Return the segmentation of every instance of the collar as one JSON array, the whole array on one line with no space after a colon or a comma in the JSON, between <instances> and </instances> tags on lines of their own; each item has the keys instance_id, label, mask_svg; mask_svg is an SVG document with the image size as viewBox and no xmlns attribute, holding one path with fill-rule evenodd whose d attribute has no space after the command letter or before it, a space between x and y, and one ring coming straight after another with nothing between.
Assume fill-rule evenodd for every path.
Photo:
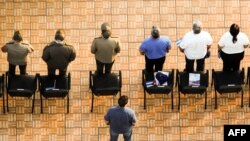
<instances>
[{"instance_id":1,"label":"collar","mask_svg":"<svg viewBox=\"0 0 250 141\"><path fill-rule=\"evenodd\" d=\"M59 44L64 44L64 42L59 40L55 40L56 43Z\"/></svg>"}]
</instances>

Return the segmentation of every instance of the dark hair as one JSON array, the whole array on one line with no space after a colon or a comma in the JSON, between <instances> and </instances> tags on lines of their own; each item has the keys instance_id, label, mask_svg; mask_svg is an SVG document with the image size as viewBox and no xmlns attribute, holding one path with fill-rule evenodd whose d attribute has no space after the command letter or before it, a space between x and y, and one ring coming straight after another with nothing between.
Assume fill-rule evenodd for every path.
<instances>
[{"instance_id":1,"label":"dark hair","mask_svg":"<svg viewBox=\"0 0 250 141\"><path fill-rule=\"evenodd\" d=\"M125 107L125 106L128 102L128 96L122 95L124 96L122 96L118 99L118 103L120 107Z\"/></svg>"},{"instance_id":2,"label":"dark hair","mask_svg":"<svg viewBox=\"0 0 250 141\"><path fill-rule=\"evenodd\" d=\"M13 38L13 40L18 42L23 41L22 35L21 34L19 30L16 30L14 33L12 40Z\"/></svg>"},{"instance_id":3,"label":"dark hair","mask_svg":"<svg viewBox=\"0 0 250 141\"><path fill-rule=\"evenodd\" d=\"M65 34L64 30L60 29L58 31L57 29L55 36L55 40L58 40L63 41L64 39Z\"/></svg>"},{"instance_id":4,"label":"dark hair","mask_svg":"<svg viewBox=\"0 0 250 141\"><path fill-rule=\"evenodd\" d=\"M239 26L236 24L232 24L230 28L230 33L233 37L232 41L234 44L237 40L237 35L239 34L240 30Z\"/></svg>"}]
</instances>

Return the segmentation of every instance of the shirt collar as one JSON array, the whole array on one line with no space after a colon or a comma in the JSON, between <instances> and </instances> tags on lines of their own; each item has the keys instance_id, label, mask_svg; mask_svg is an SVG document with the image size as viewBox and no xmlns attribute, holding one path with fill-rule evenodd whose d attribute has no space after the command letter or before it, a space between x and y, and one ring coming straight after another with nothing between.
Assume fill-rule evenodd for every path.
<instances>
[{"instance_id":1,"label":"shirt collar","mask_svg":"<svg viewBox=\"0 0 250 141\"><path fill-rule=\"evenodd\" d=\"M59 40L55 40L56 43L59 44L64 44L64 42Z\"/></svg>"}]
</instances>

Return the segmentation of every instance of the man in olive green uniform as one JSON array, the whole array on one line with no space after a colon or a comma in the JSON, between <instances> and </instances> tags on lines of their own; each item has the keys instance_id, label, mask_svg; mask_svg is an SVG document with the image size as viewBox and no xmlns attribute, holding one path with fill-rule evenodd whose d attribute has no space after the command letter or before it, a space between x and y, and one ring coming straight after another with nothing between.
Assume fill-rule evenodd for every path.
<instances>
[{"instance_id":1,"label":"man in olive green uniform","mask_svg":"<svg viewBox=\"0 0 250 141\"><path fill-rule=\"evenodd\" d=\"M28 53L34 52L32 51L34 50L33 48L29 43L23 42L23 39L21 34L19 30L15 31L13 36L12 40L7 43L1 48L2 52L7 52L7 59L9 63L9 74L11 75L15 75L15 71L17 64L19 67L20 73L21 75L26 74L26 69L27 63L28 57L27 59Z\"/></svg>"},{"instance_id":2,"label":"man in olive green uniform","mask_svg":"<svg viewBox=\"0 0 250 141\"><path fill-rule=\"evenodd\" d=\"M113 64L115 60L115 56L120 52L120 45L119 38L117 37L111 37L111 28L109 24L107 23L103 23L101 26L102 35L101 36L94 39L91 48L91 53L95 54L96 63L97 69L97 74L103 74L104 71L105 75L107 73L111 73L112 67ZM105 71L104 69L105 67Z\"/></svg>"},{"instance_id":3,"label":"man in olive green uniform","mask_svg":"<svg viewBox=\"0 0 250 141\"><path fill-rule=\"evenodd\" d=\"M68 64L75 59L76 55L75 50L73 46L65 43L64 40L65 36L65 32L62 30L57 30L55 36L55 41L53 41L46 46L43 51L42 59L47 63L48 71L48 75L50 76L54 76L57 69L59 70L59 75L61 76L65 76L67 71Z\"/></svg>"}]
</instances>

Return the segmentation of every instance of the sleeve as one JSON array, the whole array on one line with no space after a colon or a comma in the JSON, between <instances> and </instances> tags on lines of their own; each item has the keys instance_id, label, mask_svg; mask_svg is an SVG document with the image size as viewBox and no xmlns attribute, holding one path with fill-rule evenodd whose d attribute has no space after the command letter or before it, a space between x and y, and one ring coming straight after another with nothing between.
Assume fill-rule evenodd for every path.
<instances>
[{"instance_id":1,"label":"sleeve","mask_svg":"<svg viewBox=\"0 0 250 141\"><path fill-rule=\"evenodd\" d=\"M146 50L146 41L147 39L143 41L139 49L140 52L144 52L145 54Z\"/></svg>"},{"instance_id":2,"label":"sleeve","mask_svg":"<svg viewBox=\"0 0 250 141\"><path fill-rule=\"evenodd\" d=\"M46 46L43 50L42 59L46 62L50 59L49 52L49 46Z\"/></svg>"},{"instance_id":3,"label":"sleeve","mask_svg":"<svg viewBox=\"0 0 250 141\"><path fill-rule=\"evenodd\" d=\"M69 61L71 61L75 60L76 56L76 52L74 46L70 46L70 51L71 53L70 54Z\"/></svg>"},{"instance_id":4,"label":"sleeve","mask_svg":"<svg viewBox=\"0 0 250 141\"><path fill-rule=\"evenodd\" d=\"M134 123L136 123L137 119L134 111L133 110L132 115L131 122Z\"/></svg>"},{"instance_id":5,"label":"sleeve","mask_svg":"<svg viewBox=\"0 0 250 141\"><path fill-rule=\"evenodd\" d=\"M96 39L94 39L91 46L91 53L94 54L96 53L97 49L95 44L96 40L95 42Z\"/></svg>"},{"instance_id":6,"label":"sleeve","mask_svg":"<svg viewBox=\"0 0 250 141\"><path fill-rule=\"evenodd\" d=\"M170 48L172 43L169 37L167 37L167 42L166 49L169 49Z\"/></svg>"},{"instance_id":7,"label":"sleeve","mask_svg":"<svg viewBox=\"0 0 250 141\"><path fill-rule=\"evenodd\" d=\"M27 46L28 50L29 54L30 53L34 51L34 49L32 45L30 44L28 44L28 48Z\"/></svg>"},{"instance_id":8,"label":"sleeve","mask_svg":"<svg viewBox=\"0 0 250 141\"><path fill-rule=\"evenodd\" d=\"M104 117L104 120L110 122L110 109Z\"/></svg>"},{"instance_id":9,"label":"sleeve","mask_svg":"<svg viewBox=\"0 0 250 141\"><path fill-rule=\"evenodd\" d=\"M116 46L115 51L116 53L120 53L120 40L118 39L116 44L118 45Z\"/></svg>"},{"instance_id":10,"label":"sleeve","mask_svg":"<svg viewBox=\"0 0 250 141\"><path fill-rule=\"evenodd\" d=\"M218 44L220 47L224 47L225 45L225 43L226 33L223 35L222 36L219 41Z\"/></svg>"},{"instance_id":11,"label":"sleeve","mask_svg":"<svg viewBox=\"0 0 250 141\"><path fill-rule=\"evenodd\" d=\"M2 52L7 52L8 51L8 47L6 43L2 48L1 47Z\"/></svg>"},{"instance_id":12,"label":"sleeve","mask_svg":"<svg viewBox=\"0 0 250 141\"><path fill-rule=\"evenodd\" d=\"M243 34L243 45L248 45L249 43L249 39L247 35L245 34Z\"/></svg>"},{"instance_id":13,"label":"sleeve","mask_svg":"<svg viewBox=\"0 0 250 141\"><path fill-rule=\"evenodd\" d=\"M188 34L187 32L182 39L182 40L179 46L182 50L183 49L187 48L188 44L187 46Z\"/></svg>"},{"instance_id":14,"label":"sleeve","mask_svg":"<svg viewBox=\"0 0 250 141\"><path fill-rule=\"evenodd\" d=\"M211 37L210 33L207 33L207 45L212 45L213 41L212 37Z\"/></svg>"}]
</instances>

